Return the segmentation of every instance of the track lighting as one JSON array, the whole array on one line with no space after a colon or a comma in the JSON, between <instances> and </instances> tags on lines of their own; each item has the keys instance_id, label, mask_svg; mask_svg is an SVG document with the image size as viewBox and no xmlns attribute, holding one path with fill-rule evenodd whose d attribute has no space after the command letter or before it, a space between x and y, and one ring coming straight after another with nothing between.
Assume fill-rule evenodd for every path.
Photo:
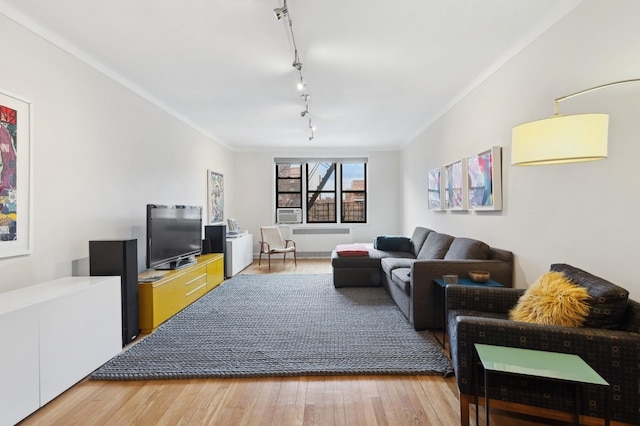
<instances>
[{"instance_id":1,"label":"track lighting","mask_svg":"<svg viewBox=\"0 0 640 426\"><path fill-rule=\"evenodd\" d=\"M287 0L283 0L283 6L278 8L272 9L277 19L280 20L286 16L289 28L294 51L294 59L291 65L299 72L299 81L297 84L297 89L301 91L306 89L306 85L303 78L302 69L302 62L299 56L294 34L291 16L288 11ZM309 107L308 102L310 95L306 93L301 95L305 103L305 111L300 112L300 116L304 117L309 115ZM311 134L308 139L313 141L315 128L311 123L311 119L309 119L309 127Z\"/></svg>"},{"instance_id":2,"label":"track lighting","mask_svg":"<svg viewBox=\"0 0 640 426\"><path fill-rule=\"evenodd\" d=\"M288 9L286 5L286 0L284 2L284 6L282 7L273 9L275 16L278 20L281 20L284 16L288 14Z\"/></svg>"}]
</instances>

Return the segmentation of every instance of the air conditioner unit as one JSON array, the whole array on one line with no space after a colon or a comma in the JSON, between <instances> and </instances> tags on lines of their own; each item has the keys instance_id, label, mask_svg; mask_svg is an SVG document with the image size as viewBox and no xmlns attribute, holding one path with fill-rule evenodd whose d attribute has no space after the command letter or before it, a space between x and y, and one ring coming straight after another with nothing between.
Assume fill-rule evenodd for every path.
<instances>
[{"instance_id":1,"label":"air conditioner unit","mask_svg":"<svg viewBox=\"0 0 640 426\"><path fill-rule=\"evenodd\" d=\"M302 209L298 208L291 209L277 209L277 224L298 224L302 223Z\"/></svg>"}]
</instances>

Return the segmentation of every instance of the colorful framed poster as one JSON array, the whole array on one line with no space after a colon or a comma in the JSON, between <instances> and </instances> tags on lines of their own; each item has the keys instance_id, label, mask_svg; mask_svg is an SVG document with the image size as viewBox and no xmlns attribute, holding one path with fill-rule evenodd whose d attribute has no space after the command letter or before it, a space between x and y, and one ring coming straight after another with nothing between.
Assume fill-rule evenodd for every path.
<instances>
[{"instance_id":1,"label":"colorful framed poster","mask_svg":"<svg viewBox=\"0 0 640 426\"><path fill-rule=\"evenodd\" d=\"M31 102L25 99L0 90L0 257L9 257L30 254L32 250L32 241L33 237L31 227L32 220L31 161L31 151L33 128L33 106Z\"/></svg>"},{"instance_id":2,"label":"colorful framed poster","mask_svg":"<svg viewBox=\"0 0 640 426\"><path fill-rule=\"evenodd\" d=\"M444 178L445 208L448 210L466 210L467 208L466 185L465 184L467 179L466 172L467 164L466 159L464 159L444 166Z\"/></svg>"},{"instance_id":3,"label":"colorful framed poster","mask_svg":"<svg viewBox=\"0 0 640 426\"><path fill-rule=\"evenodd\" d=\"M469 180L468 199L470 208L476 210L502 210L501 177L501 170L502 166L501 157L501 147L495 146L487 150L472 156L467 159L467 164Z\"/></svg>"},{"instance_id":4,"label":"colorful framed poster","mask_svg":"<svg viewBox=\"0 0 640 426\"><path fill-rule=\"evenodd\" d=\"M208 223L213 224L223 222L224 212L224 179L222 174L209 170L207 171L208 180Z\"/></svg>"},{"instance_id":5,"label":"colorful framed poster","mask_svg":"<svg viewBox=\"0 0 640 426\"><path fill-rule=\"evenodd\" d=\"M444 194L443 187L442 172L442 168L439 168L428 171L428 209L433 210L443 210L443 204L444 206L443 198Z\"/></svg>"}]
</instances>

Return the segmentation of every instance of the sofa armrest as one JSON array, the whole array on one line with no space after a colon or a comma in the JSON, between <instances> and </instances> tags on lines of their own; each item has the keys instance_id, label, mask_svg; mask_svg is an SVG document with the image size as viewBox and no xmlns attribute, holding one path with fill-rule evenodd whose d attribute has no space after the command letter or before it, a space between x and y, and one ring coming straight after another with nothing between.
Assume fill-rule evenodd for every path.
<instances>
[{"instance_id":1,"label":"sofa armrest","mask_svg":"<svg viewBox=\"0 0 640 426\"><path fill-rule=\"evenodd\" d=\"M457 260L425 259L414 261L411 267L411 294L410 321L417 330L442 327L442 306L434 306L433 289L433 280L439 278L446 274L455 274L466 278L468 271L476 269L489 271L492 279L508 287L512 286L513 264L497 260Z\"/></svg>"},{"instance_id":2,"label":"sofa armrest","mask_svg":"<svg viewBox=\"0 0 640 426\"><path fill-rule=\"evenodd\" d=\"M450 285L447 288L447 309L452 310L459 309L506 314L517 303L519 298L526 290L520 289L493 287Z\"/></svg>"},{"instance_id":3,"label":"sofa armrest","mask_svg":"<svg viewBox=\"0 0 640 426\"><path fill-rule=\"evenodd\" d=\"M474 394L474 363L475 343L515 347L555 352L569 353L578 355L611 384L611 413L617 413L618 420L636 419L640 408L640 395L637 390L640 379L640 367L638 363L638 352L640 348L640 334L630 332L591 328L574 328L524 323L499 319L465 316L458 316L449 327L454 367L460 392L466 394ZM584 396L581 412L600 417L604 414L603 405L589 406L589 401L602 401L601 390L593 386L584 386ZM492 388L488 391L491 397L498 397L499 390ZM545 402L543 397L539 404L544 406ZM515 386L505 386L510 389ZM528 397L533 397L533 392Z\"/></svg>"}]
</instances>

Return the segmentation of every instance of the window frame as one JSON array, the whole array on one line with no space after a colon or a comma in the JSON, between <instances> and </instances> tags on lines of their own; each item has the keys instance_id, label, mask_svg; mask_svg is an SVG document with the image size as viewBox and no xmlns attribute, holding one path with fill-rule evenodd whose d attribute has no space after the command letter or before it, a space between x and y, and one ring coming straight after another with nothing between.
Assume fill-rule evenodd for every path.
<instances>
[{"instance_id":1,"label":"window frame","mask_svg":"<svg viewBox=\"0 0 640 426\"><path fill-rule=\"evenodd\" d=\"M340 223L367 223L367 206L368 202L367 185L367 162L361 163L340 163ZM345 185L343 169L346 164L363 164L363 190L344 189L344 183ZM344 194L362 194L364 202L363 205L363 220L346 220L345 218L347 210L345 206Z\"/></svg>"},{"instance_id":2,"label":"window frame","mask_svg":"<svg viewBox=\"0 0 640 426\"><path fill-rule=\"evenodd\" d=\"M306 223L312 224L327 223L338 223L338 217L339 215L337 209L338 205L337 203L338 189L337 180L338 180L337 167L338 163L334 162L324 161L318 160L320 161L306 162L305 165L306 189L305 193L306 209ZM310 165L318 164L322 164L326 163L330 164L329 170L333 169L331 173L333 174L333 189L329 190L322 189L320 190L311 190L309 186L310 182L310 178L309 171ZM318 194L320 199L321 195L329 194L333 194L333 203L329 207L330 211L332 205L333 215L333 220L310 220L311 216L311 207L309 202L311 194Z\"/></svg>"},{"instance_id":3,"label":"window frame","mask_svg":"<svg viewBox=\"0 0 640 426\"><path fill-rule=\"evenodd\" d=\"M302 209L304 204L304 200L303 198L304 194L303 175L303 169L304 163L286 163L292 167L294 165L299 166L300 170L300 175L298 178L292 177L280 178L279 167L285 163L275 163L276 191L276 197L275 202L276 206L276 210L284 208L298 208ZM299 205L295 206L280 206L280 194L298 194L300 201ZM299 180L299 191L281 191L279 186L280 181L289 181L292 180Z\"/></svg>"},{"instance_id":4,"label":"window frame","mask_svg":"<svg viewBox=\"0 0 640 426\"><path fill-rule=\"evenodd\" d=\"M311 225L320 224L368 224L368 176L367 158L275 158L275 198L274 202L275 206L275 221L277 224L278 209L295 208L300 208L305 212L301 225L307 224ZM334 177L334 188L329 190L309 191L309 166L317 163L327 163L331 164L335 167L333 171ZM310 195L314 192L321 194L333 194L333 220L324 221L318 220L310 221L309 210L309 203ZM301 191L280 191L278 186L279 180L290 180L290 177L284 178L279 178L278 171L280 166L286 164L300 166L301 168L300 185ZM349 164L363 164L364 168L364 190L356 190L344 189L343 174L343 166ZM357 194L359 193L363 194L364 202L363 220L344 220L344 203L343 194ZM280 194L299 194L301 207L284 206L279 207Z\"/></svg>"}]
</instances>

